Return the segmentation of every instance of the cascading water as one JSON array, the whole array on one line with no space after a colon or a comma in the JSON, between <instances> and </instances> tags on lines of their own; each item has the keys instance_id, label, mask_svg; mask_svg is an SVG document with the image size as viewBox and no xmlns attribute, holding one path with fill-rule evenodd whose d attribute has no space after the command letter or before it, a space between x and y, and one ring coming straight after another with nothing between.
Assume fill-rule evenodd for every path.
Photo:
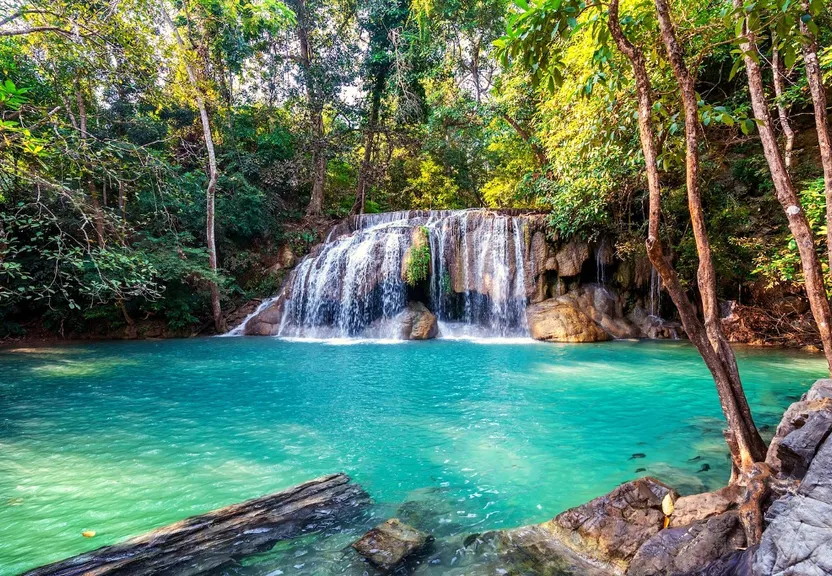
<instances>
[{"instance_id":1,"label":"cascading water","mask_svg":"<svg viewBox=\"0 0 832 576\"><path fill-rule=\"evenodd\" d=\"M473 209L457 211L413 211L358 216L331 231L325 243L301 261L279 296L264 304L233 333L245 333L247 322L254 316L268 317L269 333L285 337L334 338L364 337L390 339L399 338L401 316L412 299L422 300L437 317L441 337L481 336L514 337L528 335L525 312L527 297L528 222L523 217ZM404 281L408 250L413 245L414 232L425 230L430 251L429 277L422 285L410 286Z\"/></svg>"},{"instance_id":2,"label":"cascading water","mask_svg":"<svg viewBox=\"0 0 832 576\"><path fill-rule=\"evenodd\" d=\"M651 316L659 318L661 313L661 279L655 267L651 267L650 284L650 289L649 293L650 301L650 308L649 312Z\"/></svg>"}]
</instances>

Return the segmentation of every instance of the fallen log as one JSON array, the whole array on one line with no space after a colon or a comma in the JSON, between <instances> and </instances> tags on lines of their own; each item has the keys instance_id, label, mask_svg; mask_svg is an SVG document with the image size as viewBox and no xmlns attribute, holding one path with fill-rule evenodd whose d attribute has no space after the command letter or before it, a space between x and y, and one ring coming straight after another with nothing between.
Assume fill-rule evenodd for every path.
<instances>
[{"instance_id":1,"label":"fallen log","mask_svg":"<svg viewBox=\"0 0 832 576\"><path fill-rule=\"evenodd\" d=\"M350 515L358 513L370 500L366 492L343 474L334 474L315 479L280 492L233 505L186 519L114 545L108 546L26 572L23 576L133 576L152 574L163 574L171 576L193 576L233 561L237 558L269 549L275 542L330 528Z\"/></svg>"}]
</instances>

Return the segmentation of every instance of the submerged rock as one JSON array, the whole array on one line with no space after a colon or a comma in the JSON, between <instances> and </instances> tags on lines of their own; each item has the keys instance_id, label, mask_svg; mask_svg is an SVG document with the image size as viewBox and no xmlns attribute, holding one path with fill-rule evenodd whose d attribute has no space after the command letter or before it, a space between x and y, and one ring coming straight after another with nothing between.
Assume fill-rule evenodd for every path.
<instances>
[{"instance_id":1,"label":"submerged rock","mask_svg":"<svg viewBox=\"0 0 832 576\"><path fill-rule=\"evenodd\" d=\"M551 523L545 523L482 535L485 540L495 536L498 543L497 548L506 565L525 569L517 574L532 574L544 576L608 576L607 571L577 554L560 540Z\"/></svg>"},{"instance_id":2,"label":"submerged rock","mask_svg":"<svg viewBox=\"0 0 832 576\"><path fill-rule=\"evenodd\" d=\"M392 518L369 531L351 545L356 551L374 565L383 570L391 570L406 557L420 550L433 540L431 536L419 531L395 518Z\"/></svg>"}]
</instances>

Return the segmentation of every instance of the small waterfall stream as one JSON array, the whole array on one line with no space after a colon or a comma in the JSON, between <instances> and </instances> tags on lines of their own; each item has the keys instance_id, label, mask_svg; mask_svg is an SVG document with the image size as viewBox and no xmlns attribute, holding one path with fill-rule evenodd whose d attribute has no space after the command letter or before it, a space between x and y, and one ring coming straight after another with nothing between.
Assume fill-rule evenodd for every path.
<instances>
[{"instance_id":1,"label":"small waterfall stream","mask_svg":"<svg viewBox=\"0 0 832 576\"><path fill-rule=\"evenodd\" d=\"M402 314L411 300L420 300L437 316L441 337L511 337L528 336L525 311L527 300L528 223L525 218L486 210L473 209L454 211L416 211L361 215L331 231L326 241L301 261L278 296L261 304L258 310L232 331L232 335L244 333L246 323L257 314L271 315L269 322L274 322L276 336L308 338L345 338L358 337L396 339ZM410 287L404 280L407 254L415 233L425 231L430 249L429 276L425 282Z\"/></svg>"}]
</instances>

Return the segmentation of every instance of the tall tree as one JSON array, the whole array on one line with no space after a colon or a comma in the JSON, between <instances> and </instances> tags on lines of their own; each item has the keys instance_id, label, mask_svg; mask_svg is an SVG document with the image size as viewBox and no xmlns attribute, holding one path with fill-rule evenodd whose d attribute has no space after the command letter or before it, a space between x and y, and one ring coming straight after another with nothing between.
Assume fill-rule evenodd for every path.
<instances>
[{"instance_id":1,"label":"tall tree","mask_svg":"<svg viewBox=\"0 0 832 576\"><path fill-rule=\"evenodd\" d=\"M356 198L350 213L364 213L367 190L371 184L373 168L372 161L376 148L376 143L382 104L395 61L396 53L394 42L406 24L409 12L407 5L399 0L373 0L366 5L366 13L360 19L361 26L368 35L368 45L363 65L365 76L364 84L368 109L364 128L363 153L356 189Z\"/></svg>"},{"instance_id":2,"label":"tall tree","mask_svg":"<svg viewBox=\"0 0 832 576\"><path fill-rule=\"evenodd\" d=\"M650 203L646 248L649 259L660 275L664 285L677 308L686 333L701 355L714 380L727 425L726 438L734 465L733 481L740 481L743 474L750 471L754 463L764 458L765 448L753 423L733 355L720 330L713 268L710 262L711 254L704 223L699 187L698 137L699 123L693 87L693 79L686 68L670 21L661 26L683 99L686 118L686 150L689 211L696 230L697 251L700 259L699 278L705 312L705 321L700 320L695 306L689 298L663 246L660 233L662 210L657 138L652 124L654 113L652 89L647 60L643 51L625 35L621 25L618 0L612 0L605 17L608 33L597 28L592 35L598 43L594 57L595 62L609 61L606 40L611 36L615 45L627 60L634 74L638 109L639 135L644 156ZM515 20L507 35L498 43L521 62L534 63L531 74L553 87L563 79L558 67L561 58L558 42L552 42L552 38L566 39L578 25L578 19L582 17L597 23L599 19L585 15L584 11L598 9L598 5L554 0L525 9Z\"/></svg>"},{"instance_id":3,"label":"tall tree","mask_svg":"<svg viewBox=\"0 0 832 576\"><path fill-rule=\"evenodd\" d=\"M777 198L786 215L789 228L796 242L799 251L807 296L818 328L829 369L832 373L832 314L827 296L819 257L815 249L813 234L795 187L777 143L766 95L757 42L759 15L753 10L746 11L743 0L733 0L734 11L742 62L745 67L751 103L758 132Z\"/></svg>"},{"instance_id":4,"label":"tall tree","mask_svg":"<svg viewBox=\"0 0 832 576\"><path fill-rule=\"evenodd\" d=\"M808 0L802 0L801 5L802 12L798 20L805 71L809 86L814 110L814 115L821 161L823 169L827 220L827 253L829 258L830 274L832 274L832 137L828 123L827 100L819 59L817 36L818 29L813 20L821 10L813 9L813 4ZM788 168L789 151L787 147L786 154L786 163Z\"/></svg>"},{"instance_id":5,"label":"tall tree","mask_svg":"<svg viewBox=\"0 0 832 576\"><path fill-rule=\"evenodd\" d=\"M205 101L197 74L193 62L194 56L191 49L186 45L177 27L168 13L167 9L163 4L162 9L165 20L172 31L179 47L180 53L199 113L208 160L208 181L206 189L206 241L208 250L210 270L216 274L218 267L218 263L215 236L215 197L218 173L211 125ZM225 332L226 328L222 314L219 287L213 278L208 281L210 286L212 315L215 329L220 333Z\"/></svg>"}]
</instances>

